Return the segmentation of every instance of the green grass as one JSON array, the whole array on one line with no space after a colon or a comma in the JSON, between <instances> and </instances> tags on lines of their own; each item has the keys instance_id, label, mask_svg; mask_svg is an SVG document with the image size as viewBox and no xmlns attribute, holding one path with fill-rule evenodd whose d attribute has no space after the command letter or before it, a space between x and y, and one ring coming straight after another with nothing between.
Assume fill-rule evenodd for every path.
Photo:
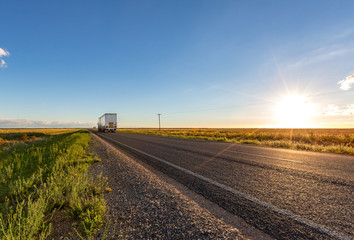
<instances>
[{"instance_id":1,"label":"green grass","mask_svg":"<svg viewBox=\"0 0 354 240\"><path fill-rule=\"evenodd\" d=\"M197 139L226 142L261 145L282 148L336 153L349 154L354 155L354 129L245 129L239 128L241 129L164 129L160 131L157 129L120 129L119 132L129 132L134 133L155 135L176 137Z\"/></svg>"},{"instance_id":2,"label":"green grass","mask_svg":"<svg viewBox=\"0 0 354 240\"><path fill-rule=\"evenodd\" d=\"M86 154L90 139L89 135L85 130L47 137L43 140L17 144L2 150L0 155L0 239L44 239L49 236L51 227L50 221L53 214L57 210L64 209L71 216L77 220L79 228L86 236L93 236L101 226L103 217L105 213L105 203L102 194L107 186L105 178L94 179L87 174L88 166L98 160L90 154ZM79 216L73 213L81 209Z\"/></svg>"}]
</instances>

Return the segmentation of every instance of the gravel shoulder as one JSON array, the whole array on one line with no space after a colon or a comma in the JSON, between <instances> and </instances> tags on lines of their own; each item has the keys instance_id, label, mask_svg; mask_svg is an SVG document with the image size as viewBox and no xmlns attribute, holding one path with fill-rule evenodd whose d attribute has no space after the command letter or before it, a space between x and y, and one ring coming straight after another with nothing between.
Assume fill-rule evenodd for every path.
<instances>
[{"instance_id":1,"label":"gravel shoulder","mask_svg":"<svg viewBox=\"0 0 354 240\"><path fill-rule=\"evenodd\" d=\"M166 182L167 176L163 176L132 159L98 137L94 134L91 134L92 138L90 152L96 153L103 161L93 165L90 170L93 175L98 175L102 173L102 176L108 178L108 186L113 190L105 194L105 198L109 209L108 214L112 221L117 221L117 225L113 238L121 236L125 239L247 239L236 227L231 224L233 220L225 213L223 216L228 220L223 220L219 217L215 217L215 212L221 211L214 208L214 214L199 205L212 204L200 196L196 196L191 193L185 194L187 190L180 186ZM270 239L258 232L257 239Z\"/></svg>"}]
</instances>

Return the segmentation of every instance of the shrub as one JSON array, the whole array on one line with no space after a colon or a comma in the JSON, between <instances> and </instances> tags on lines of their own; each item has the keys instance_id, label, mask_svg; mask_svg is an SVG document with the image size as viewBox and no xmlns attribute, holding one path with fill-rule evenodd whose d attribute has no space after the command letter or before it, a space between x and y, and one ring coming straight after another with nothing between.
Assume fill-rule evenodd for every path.
<instances>
[{"instance_id":1,"label":"shrub","mask_svg":"<svg viewBox=\"0 0 354 240\"><path fill-rule=\"evenodd\" d=\"M24 142L28 142L28 135L25 133L24 132L21 136L21 138Z\"/></svg>"}]
</instances>

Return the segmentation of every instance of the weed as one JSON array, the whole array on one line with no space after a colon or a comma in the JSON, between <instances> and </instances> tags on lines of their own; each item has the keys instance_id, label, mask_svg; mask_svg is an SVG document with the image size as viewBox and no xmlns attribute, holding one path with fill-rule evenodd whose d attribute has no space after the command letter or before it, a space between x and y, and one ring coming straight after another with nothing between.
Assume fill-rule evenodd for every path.
<instances>
[{"instance_id":1,"label":"weed","mask_svg":"<svg viewBox=\"0 0 354 240\"><path fill-rule=\"evenodd\" d=\"M78 217L80 220L80 226L82 230L85 234L86 236L90 236L95 235L103 223L103 218L105 214L105 203L103 198L94 197L91 199L86 200L83 206L83 207L79 213Z\"/></svg>"}]
</instances>

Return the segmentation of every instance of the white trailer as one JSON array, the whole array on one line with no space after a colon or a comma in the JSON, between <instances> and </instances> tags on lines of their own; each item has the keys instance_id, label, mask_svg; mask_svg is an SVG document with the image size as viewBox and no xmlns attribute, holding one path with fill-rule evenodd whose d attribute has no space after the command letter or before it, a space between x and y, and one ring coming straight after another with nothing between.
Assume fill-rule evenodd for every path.
<instances>
[{"instance_id":1,"label":"white trailer","mask_svg":"<svg viewBox=\"0 0 354 240\"><path fill-rule=\"evenodd\" d=\"M98 130L104 132L116 132L117 126L117 114L115 113L105 113L105 114L101 116L98 120Z\"/></svg>"}]
</instances>

